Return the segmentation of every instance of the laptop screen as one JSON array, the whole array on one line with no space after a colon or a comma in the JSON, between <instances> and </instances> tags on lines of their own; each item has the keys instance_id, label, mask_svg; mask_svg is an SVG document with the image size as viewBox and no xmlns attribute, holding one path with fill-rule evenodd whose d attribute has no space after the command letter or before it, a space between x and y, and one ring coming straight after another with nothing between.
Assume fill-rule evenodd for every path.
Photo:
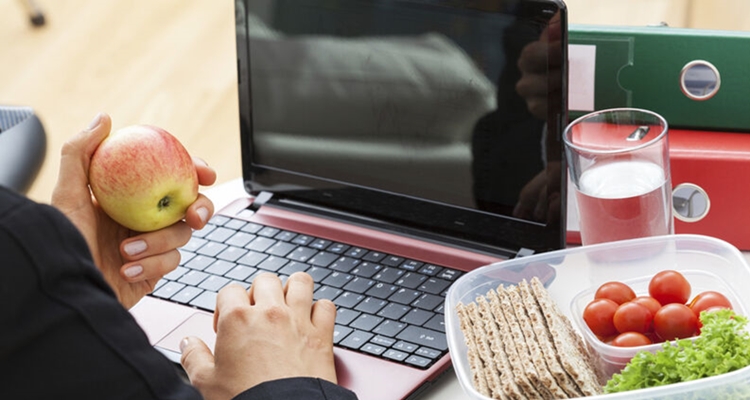
<instances>
[{"instance_id":1,"label":"laptop screen","mask_svg":"<svg viewBox=\"0 0 750 400\"><path fill-rule=\"evenodd\" d=\"M562 2L533 0L479 1L423 0L237 0L238 66L244 179L249 193L273 192L273 201L291 206L309 205L344 217L413 232L421 232L463 246L513 254L522 249L545 251L563 247L566 174L560 134L566 119L566 20Z\"/></svg>"}]
</instances>

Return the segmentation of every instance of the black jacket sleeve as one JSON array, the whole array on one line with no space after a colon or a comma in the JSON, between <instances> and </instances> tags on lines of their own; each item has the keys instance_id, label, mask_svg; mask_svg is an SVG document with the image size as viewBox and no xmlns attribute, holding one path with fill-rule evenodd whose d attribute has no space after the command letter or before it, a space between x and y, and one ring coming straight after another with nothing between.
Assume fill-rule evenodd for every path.
<instances>
[{"instance_id":1,"label":"black jacket sleeve","mask_svg":"<svg viewBox=\"0 0 750 400\"><path fill-rule=\"evenodd\" d=\"M180 376L174 364L151 346L146 336L126 309L122 307L92 260L87 244L75 227L57 209L36 203L0 186L0 309L0 399L46 399L147 400L151 399L200 400L200 394ZM287 399L355 399L354 393L328 382L310 378L292 378L261 384L237 396L236 400Z\"/></svg>"},{"instance_id":2,"label":"black jacket sleeve","mask_svg":"<svg viewBox=\"0 0 750 400\"><path fill-rule=\"evenodd\" d=\"M324 400L353 400L357 399L356 395L352 392L342 387L322 379L314 378L287 378L266 382L258 385L242 393L234 398L234 400L264 400L287 399Z\"/></svg>"}]
</instances>

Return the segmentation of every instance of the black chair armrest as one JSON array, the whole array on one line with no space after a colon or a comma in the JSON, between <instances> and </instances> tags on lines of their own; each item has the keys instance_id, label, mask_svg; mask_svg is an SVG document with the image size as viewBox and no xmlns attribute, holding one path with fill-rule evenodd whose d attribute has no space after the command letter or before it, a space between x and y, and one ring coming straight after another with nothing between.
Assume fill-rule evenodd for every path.
<instances>
[{"instance_id":1,"label":"black chair armrest","mask_svg":"<svg viewBox=\"0 0 750 400\"><path fill-rule=\"evenodd\" d=\"M30 187L40 170L46 155L46 135L42 124L31 108L23 107L0 106L0 185L8 187L20 193L25 193Z\"/></svg>"}]
</instances>

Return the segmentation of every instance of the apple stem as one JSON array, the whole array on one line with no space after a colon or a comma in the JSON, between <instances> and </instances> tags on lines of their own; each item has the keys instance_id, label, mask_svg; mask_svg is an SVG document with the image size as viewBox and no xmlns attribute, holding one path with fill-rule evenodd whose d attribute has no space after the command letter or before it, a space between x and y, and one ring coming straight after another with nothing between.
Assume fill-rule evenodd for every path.
<instances>
[{"instance_id":1,"label":"apple stem","mask_svg":"<svg viewBox=\"0 0 750 400\"><path fill-rule=\"evenodd\" d=\"M166 196L159 200L158 207L160 210L168 207L170 203L170 198L167 196Z\"/></svg>"}]
</instances>

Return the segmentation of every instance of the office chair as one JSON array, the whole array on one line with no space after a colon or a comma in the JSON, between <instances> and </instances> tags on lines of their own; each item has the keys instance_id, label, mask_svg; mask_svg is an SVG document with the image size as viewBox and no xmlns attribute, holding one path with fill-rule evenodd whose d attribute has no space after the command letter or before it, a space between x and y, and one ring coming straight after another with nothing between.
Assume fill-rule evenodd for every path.
<instances>
[{"instance_id":1,"label":"office chair","mask_svg":"<svg viewBox=\"0 0 750 400\"><path fill-rule=\"evenodd\" d=\"M4 186L20 193L26 193L41 169L46 153L46 135L42 124L30 107L0 106L0 186Z\"/></svg>"}]
</instances>

